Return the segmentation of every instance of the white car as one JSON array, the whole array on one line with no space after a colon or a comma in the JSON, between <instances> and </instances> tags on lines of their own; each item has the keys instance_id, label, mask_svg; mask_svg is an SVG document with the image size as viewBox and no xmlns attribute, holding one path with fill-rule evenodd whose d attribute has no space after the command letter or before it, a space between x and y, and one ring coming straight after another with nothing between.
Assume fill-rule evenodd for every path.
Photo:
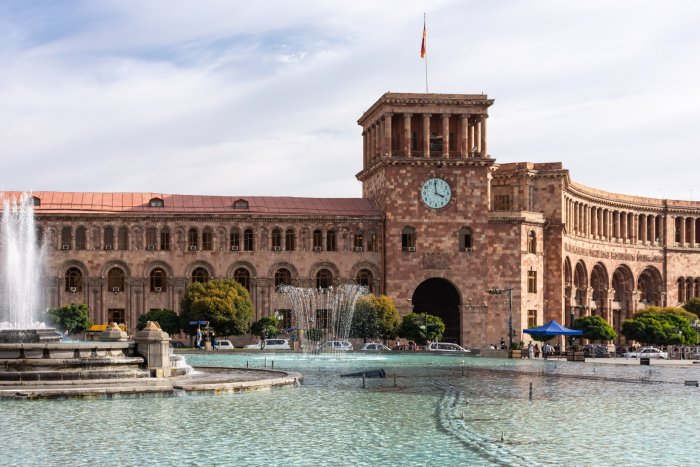
<instances>
[{"instance_id":1,"label":"white car","mask_svg":"<svg viewBox=\"0 0 700 467\"><path fill-rule=\"evenodd\" d=\"M646 347L638 350L624 353L622 357L629 358L655 358L668 359L668 353L653 347Z\"/></svg>"},{"instance_id":2,"label":"white car","mask_svg":"<svg viewBox=\"0 0 700 467\"><path fill-rule=\"evenodd\" d=\"M448 352L471 352L455 343L433 342L428 346L427 350L431 351Z\"/></svg>"},{"instance_id":3,"label":"white car","mask_svg":"<svg viewBox=\"0 0 700 467\"><path fill-rule=\"evenodd\" d=\"M260 349L269 350L290 350L291 348L288 339L265 339L265 343L263 347L262 342L259 342L255 344L251 344L244 346L244 349L253 349L262 350Z\"/></svg>"},{"instance_id":4,"label":"white car","mask_svg":"<svg viewBox=\"0 0 700 467\"><path fill-rule=\"evenodd\" d=\"M362 351L391 351L391 349L385 345L380 343L365 343L362 347L357 350Z\"/></svg>"},{"instance_id":5,"label":"white car","mask_svg":"<svg viewBox=\"0 0 700 467\"><path fill-rule=\"evenodd\" d=\"M234 347L230 340L217 340L215 345L214 346L215 349L231 350L235 348Z\"/></svg>"},{"instance_id":6,"label":"white car","mask_svg":"<svg viewBox=\"0 0 700 467\"><path fill-rule=\"evenodd\" d=\"M319 351L353 351L353 345L349 341L343 340L335 340L333 341L327 341L321 344L318 348Z\"/></svg>"}]
</instances>

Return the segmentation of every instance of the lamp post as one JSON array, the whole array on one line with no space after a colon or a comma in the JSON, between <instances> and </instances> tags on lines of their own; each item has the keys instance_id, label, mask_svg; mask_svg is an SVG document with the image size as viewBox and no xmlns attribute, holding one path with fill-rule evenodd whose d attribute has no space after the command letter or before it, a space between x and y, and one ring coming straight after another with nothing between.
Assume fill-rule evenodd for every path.
<instances>
[{"instance_id":1,"label":"lamp post","mask_svg":"<svg viewBox=\"0 0 700 467\"><path fill-rule=\"evenodd\" d=\"M509 331L509 353L513 347L513 338L512 315L512 288L505 289L497 288L487 289L487 293L491 295L501 295L504 293L508 293L509 315L508 323Z\"/></svg>"}]
</instances>

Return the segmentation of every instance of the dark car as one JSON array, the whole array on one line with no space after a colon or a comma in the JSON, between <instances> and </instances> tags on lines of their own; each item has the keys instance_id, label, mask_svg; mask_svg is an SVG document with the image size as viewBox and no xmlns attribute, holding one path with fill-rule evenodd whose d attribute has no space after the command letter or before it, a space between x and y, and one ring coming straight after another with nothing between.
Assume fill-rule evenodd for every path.
<instances>
[{"instance_id":1,"label":"dark car","mask_svg":"<svg viewBox=\"0 0 700 467\"><path fill-rule=\"evenodd\" d=\"M182 342L178 341L170 341L170 347L175 348L188 348L191 347Z\"/></svg>"}]
</instances>

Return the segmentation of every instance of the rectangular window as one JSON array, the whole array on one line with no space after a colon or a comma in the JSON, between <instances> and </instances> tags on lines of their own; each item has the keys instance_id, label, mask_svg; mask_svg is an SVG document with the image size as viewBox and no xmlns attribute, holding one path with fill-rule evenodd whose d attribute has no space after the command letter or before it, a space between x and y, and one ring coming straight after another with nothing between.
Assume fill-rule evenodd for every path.
<instances>
[{"instance_id":1,"label":"rectangular window","mask_svg":"<svg viewBox=\"0 0 700 467\"><path fill-rule=\"evenodd\" d=\"M377 250L377 238L376 233L372 231L368 235L367 243L367 247L368 251L372 252L376 252Z\"/></svg>"},{"instance_id":2,"label":"rectangular window","mask_svg":"<svg viewBox=\"0 0 700 467\"><path fill-rule=\"evenodd\" d=\"M108 322L111 323L113 322L118 323L125 323L125 310L123 309L118 309L110 308L112 309L108 309Z\"/></svg>"},{"instance_id":3,"label":"rectangular window","mask_svg":"<svg viewBox=\"0 0 700 467\"><path fill-rule=\"evenodd\" d=\"M330 310L326 309L316 309L316 328L322 329L324 330L328 330Z\"/></svg>"},{"instance_id":4,"label":"rectangular window","mask_svg":"<svg viewBox=\"0 0 700 467\"><path fill-rule=\"evenodd\" d=\"M534 188L533 186L529 186L528 191L529 189L528 204L529 202L528 209L530 211L534 211L534 200L535 202Z\"/></svg>"},{"instance_id":5,"label":"rectangular window","mask_svg":"<svg viewBox=\"0 0 700 467\"><path fill-rule=\"evenodd\" d=\"M528 310L528 328L530 328L537 327L538 323L537 322L537 310Z\"/></svg>"},{"instance_id":6,"label":"rectangular window","mask_svg":"<svg viewBox=\"0 0 700 467\"><path fill-rule=\"evenodd\" d=\"M280 327L283 329L288 329L292 328L292 309L277 309L276 312L280 319Z\"/></svg>"},{"instance_id":7,"label":"rectangular window","mask_svg":"<svg viewBox=\"0 0 700 467\"><path fill-rule=\"evenodd\" d=\"M450 132L449 135L449 151L456 151L457 147L457 142L456 137L454 132Z\"/></svg>"},{"instance_id":8,"label":"rectangular window","mask_svg":"<svg viewBox=\"0 0 700 467\"><path fill-rule=\"evenodd\" d=\"M511 211L511 202L510 195L494 195L494 211Z\"/></svg>"},{"instance_id":9,"label":"rectangular window","mask_svg":"<svg viewBox=\"0 0 700 467\"><path fill-rule=\"evenodd\" d=\"M529 272L528 270L528 293L537 293L537 272L535 271L530 270Z\"/></svg>"},{"instance_id":10,"label":"rectangular window","mask_svg":"<svg viewBox=\"0 0 700 467\"><path fill-rule=\"evenodd\" d=\"M171 248L171 243L170 232L166 230L160 232L160 249L165 251L169 251Z\"/></svg>"},{"instance_id":11,"label":"rectangular window","mask_svg":"<svg viewBox=\"0 0 700 467\"><path fill-rule=\"evenodd\" d=\"M230 246L232 250L238 250L240 247L240 235L238 230L235 230L230 233Z\"/></svg>"},{"instance_id":12,"label":"rectangular window","mask_svg":"<svg viewBox=\"0 0 700 467\"><path fill-rule=\"evenodd\" d=\"M335 231L328 231L327 234L326 243L326 247L327 251L336 251L337 247L336 242L336 235Z\"/></svg>"}]
</instances>

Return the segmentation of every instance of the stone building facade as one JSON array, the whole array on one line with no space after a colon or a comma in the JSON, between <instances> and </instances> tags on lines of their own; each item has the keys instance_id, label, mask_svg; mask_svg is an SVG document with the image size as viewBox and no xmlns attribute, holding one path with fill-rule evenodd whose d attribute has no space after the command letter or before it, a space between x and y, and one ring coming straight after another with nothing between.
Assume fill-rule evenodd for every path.
<instances>
[{"instance_id":1,"label":"stone building facade","mask_svg":"<svg viewBox=\"0 0 700 467\"><path fill-rule=\"evenodd\" d=\"M362 115L363 167L356 177L362 184L362 199L186 196L149 193L73 193L35 192L37 221L49 251L44 295L48 307L77 302L88 303L94 322L124 321L132 332L140 314L157 307L179 310L181 298L189 282L231 276L249 289L257 318L280 310L287 317L287 299L275 289L281 282L317 288L354 280L393 298L402 315L411 311L441 315L447 326L445 338L469 346L484 346L508 335L510 319L515 341L525 337L521 330L554 319L568 324L573 316L600 314L619 329L620 323L646 304L675 305L700 294L700 203L634 197L605 192L574 183L560 163L499 163L487 153L488 108L494 103L484 95L386 93ZM506 294L488 295L487 289L512 289L512 309Z\"/></svg>"}]
</instances>

